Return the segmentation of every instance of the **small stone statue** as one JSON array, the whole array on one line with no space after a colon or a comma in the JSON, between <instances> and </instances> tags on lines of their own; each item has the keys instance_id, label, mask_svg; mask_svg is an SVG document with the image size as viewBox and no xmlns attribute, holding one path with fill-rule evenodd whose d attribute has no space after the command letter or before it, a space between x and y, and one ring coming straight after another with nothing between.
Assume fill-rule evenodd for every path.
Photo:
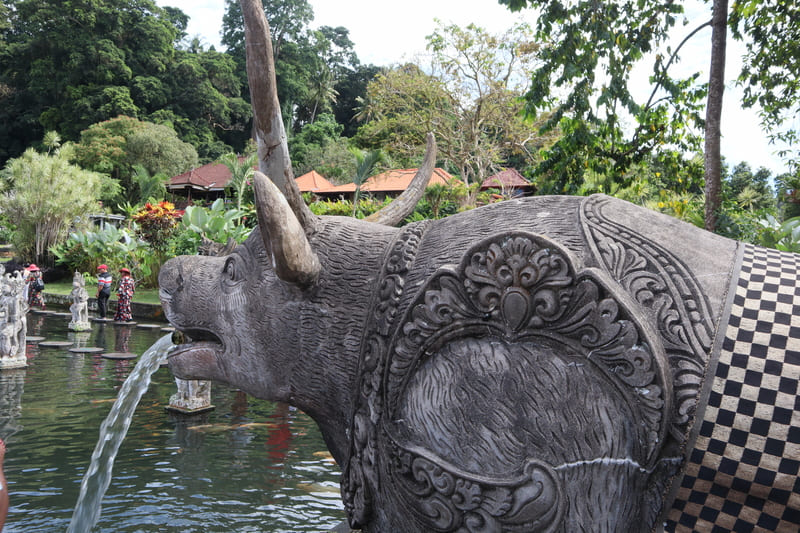
<instances>
[{"instance_id":1,"label":"small stone statue","mask_svg":"<svg viewBox=\"0 0 800 533\"><path fill-rule=\"evenodd\" d=\"M211 382L202 380L185 380L176 378L176 384L179 391L170 397L168 410L184 413L195 413L213 409L211 402Z\"/></svg>"},{"instance_id":2,"label":"small stone statue","mask_svg":"<svg viewBox=\"0 0 800 533\"><path fill-rule=\"evenodd\" d=\"M27 328L26 314L28 309L25 294L26 280L17 272L6 274L4 268L0 265L0 368L19 368L27 366L27 359L25 353L25 339Z\"/></svg>"},{"instance_id":3,"label":"small stone statue","mask_svg":"<svg viewBox=\"0 0 800 533\"><path fill-rule=\"evenodd\" d=\"M74 331L83 331L91 329L88 316L88 293L85 287L85 280L83 274L76 271L73 278L73 287L70 295L73 302L70 307L72 318L69 324L69 328Z\"/></svg>"}]
</instances>

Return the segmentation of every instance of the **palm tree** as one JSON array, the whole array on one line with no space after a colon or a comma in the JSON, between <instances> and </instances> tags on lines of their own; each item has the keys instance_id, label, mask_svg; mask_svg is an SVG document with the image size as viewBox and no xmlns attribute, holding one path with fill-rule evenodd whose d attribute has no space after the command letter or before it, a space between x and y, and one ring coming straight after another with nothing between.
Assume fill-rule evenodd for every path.
<instances>
[{"instance_id":1,"label":"palm tree","mask_svg":"<svg viewBox=\"0 0 800 533\"><path fill-rule=\"evenodd\" d=\"M157 202L163 200L166 195L166 184L169 179L164 173L157 173L151 176L147 169L143 166L138 164L133 166L133 171L132 180L137 185L139 193L139 203L152 202Z\"/></svg>"},{"instance_id":2,"label":"palm tree","mask_svg":"<svg viewBox=\"0 0 800 533\"><path fill-rule=\"evenodd\" d=\"M257 159L257 154L253 154L249 156L240 159L236 154L231 152L220 157L219 162L225 165L230 171L232 176L226 187L230 187L234 189L237 203L237 209L241 209L244 192L250 179L254 173L254 169Z\"/></svg>"},{"instance_id":3,"label":"palm tree","mask_svg":"<svg viewBox=\"0 0 800 533\"><path fill-rule=\"evenodd\" d=\"M353 216L355 218L361 186L373 172L378 163L384 161L385 157L383 153L380 149L367 151L361 150L357 148L351 148L350 151L356 159L357 165L356 174L353 180L356 186L353 201Z\"/></svg>"}]
</instances>

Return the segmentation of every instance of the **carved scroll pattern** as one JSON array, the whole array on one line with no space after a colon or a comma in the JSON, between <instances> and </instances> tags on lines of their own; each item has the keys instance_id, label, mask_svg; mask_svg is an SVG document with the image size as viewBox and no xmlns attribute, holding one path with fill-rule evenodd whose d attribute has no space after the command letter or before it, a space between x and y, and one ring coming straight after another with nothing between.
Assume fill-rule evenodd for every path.
<instances>
[{"instance_id":1,"label":"carved scroll pattern","mask_svg":"<svg viewBox=\"0 0 800 533\"><path fill-rule=\"evenodd\" d=\"M401 473L399 495L406 499L409 511L423 514L430 529L438 531L469 531L548 532L556 530L560 524L566 502L556 475L550 466L534 460L529 460L517 475L504 479L491 479L462 472L450 465L444 465L440 460L428 460L422 450L410 450L394 445L392 471Z\"/></svg>"},{"instance_id":2,"label":"carved scroll pattern","mask_svg":"<svg viewBox=\"0 0 800 533\"><path fill-rule=\"evenodd\" d=\"M509 478L475 483L476 476L448 468L445 459L422 456L414 442L402 443L405 437L396 436L387 420L394 420L410 378L428 357L435 357L438 349L450 341L467 337L496 336L510 342L524 342L542 335L564 345L570 353L581 354L614 382L640 420L640 440L647 450L639 463L649 468L654 464L664 438L671 395L668 366L658 340L649 336L628 304L623 291L600 271L590 268L577 273L574 261L566 250L542 237L520 232L495 236L468 250L458 269L442 268L426 283L407 313L390 350L391 358L385 377L386 413L382 422L388 438L394 442L396 459L389 474L397 479L400 495L427 528L439 530L472 530L465 520L493 521L501 525L500 529L514 530L515 519L511 509L527 508L526 523L555 524L560 518L560 487L544 464L535 468L539 492L531 490L530 482ZM451 486L470 487L469 509L464 508L463 494L452 491Z\"/></svg>"},{"instance_id":3,"label":"carved scroll pattern","mask_svg":"<svg viewBox=\"0 0 800 533\"><path fill-rule=\"evenodd\" d=\"M387 339L392 330L405 282L405 278L414 261L421 239L430 221L422 221L405 227L388 252L378 283L378 289L371 306L372 313L366 326L358 376L360 381L353 410L354 414L350 430L350 456L342 474L341 491L351 527L358 528L365 524L370 516L372 504L372 488L377 486L377 464L376 433L383 409L380 394L380 380L385 364Z\"/></svg>"},{"instance_id":4,"label":"carved scroll pattern","mask_svg":"<svg viewBox=\"0 0 800 533\"><path fill-rule=\"evenodd\" d=\"M679 442L683 440L687 425L694 412L704 370L713 341L712 316L707 298L689 269L667 250L629 229L608 220L603 214L603 207L608 200L601 197L591 197L585 201L583 208L583 222L587 238L596 258L636 301L656 317L658 329L672 368L675 399L674 433Z\"/></svg>"}]
</instances>

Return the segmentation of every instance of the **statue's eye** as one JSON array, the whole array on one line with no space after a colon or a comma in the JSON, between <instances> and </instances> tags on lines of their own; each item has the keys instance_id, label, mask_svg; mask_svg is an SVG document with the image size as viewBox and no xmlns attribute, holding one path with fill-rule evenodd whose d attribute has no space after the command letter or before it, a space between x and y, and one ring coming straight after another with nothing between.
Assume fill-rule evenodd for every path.
<instances>
[{"instance_id":1,"label":"statue's eye","mask_svg":"<svg viewBox=\"0 0 800 533\"><path fill-rule=\"evenodd\" d=\"M236 261L234 257L229 257L226 261L223 270L223 279L227 282L238 282L241 276L240 268L237 267Z\"/></svg>"}]
</instances>

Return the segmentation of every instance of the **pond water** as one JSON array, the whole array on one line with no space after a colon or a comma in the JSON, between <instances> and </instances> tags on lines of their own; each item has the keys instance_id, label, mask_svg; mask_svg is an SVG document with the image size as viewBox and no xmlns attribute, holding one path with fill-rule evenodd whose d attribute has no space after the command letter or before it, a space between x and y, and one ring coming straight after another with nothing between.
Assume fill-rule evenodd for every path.
<instances>
[{"instance_id":1,"label":"pond water","mask_svg":"<svg viewBox=\"0 0 800 533\"><path fill-rule=\"evenodd\" d=\"M329 455L314 421L289 405L258 400L223 384L212 384L213 411L187 419L164 411L176 389L172 374L164 367L154 374L149 388L142 398L116 458L111 483L102 502L102 512L94 532L264 532L327 531L345 520L339 493L340 470ZM28 342L28 368L0 371L0 435L7 443L5 470L10 492L10 509L4 532L50 532L67 530L102 423L136 360L108 360L97 354L71 353L68 347L46 347ZM70 317L28 313L28 336L43 336L49 341L71 341L76 345L102 348L108 352L133 352L140 355L165 333L160 328L144 329L133 326L93 323L91 332L73 333L66 328Z\"/></svg>"}]
</instances>

